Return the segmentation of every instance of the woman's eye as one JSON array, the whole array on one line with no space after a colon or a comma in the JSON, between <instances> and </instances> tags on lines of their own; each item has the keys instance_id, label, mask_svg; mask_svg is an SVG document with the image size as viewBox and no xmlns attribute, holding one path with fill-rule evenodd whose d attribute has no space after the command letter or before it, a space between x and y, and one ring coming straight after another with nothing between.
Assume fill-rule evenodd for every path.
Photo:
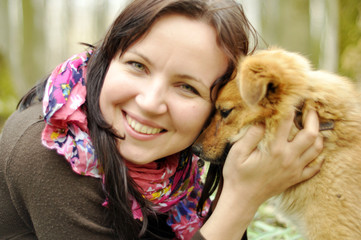
<instances>
[{"instance_id":1,"label":"woman's eye","mask_svg":"<svg viewBox=\"0 0 361 240\"><path fill-rule=\"evenodd\" d=\"M198 91L193 87L190 85L186 84L182 84L181 87L183 89L189 92L193 93L197 95L200 95Z\"/></svg>"},{"instance_id":2,"label":"woman's eye","mask_svg":"<svg viewBox=\"0 0 361 240\"><path fill-rule=\"evenodd\" d=\"M142 72L146 70L146 67L142 64L138 62L132 61L128 62L128 64L130 64L132 68L133 68L138 71Z\"/></svg>"}]
</instances>

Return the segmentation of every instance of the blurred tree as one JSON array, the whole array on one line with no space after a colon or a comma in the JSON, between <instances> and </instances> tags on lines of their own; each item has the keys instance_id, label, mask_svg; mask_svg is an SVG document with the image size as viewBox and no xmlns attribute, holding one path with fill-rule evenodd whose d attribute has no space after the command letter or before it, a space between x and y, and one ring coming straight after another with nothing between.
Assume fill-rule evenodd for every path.
<instances>
[{"instance_id":1,"label":"blurred tree","mask_svg":"<svg viewBox=\"0 0 361 240\"><path fill-rule=\"evenodd\" d=\"M305 54L309 54L311 43L309 24L310 19L309 14L309 1L299 0L287 1L289 0L263 0L262 3L261 13L260 15L262 19L262 29L261 31L264 38L269 45L274 45L286 48L287 50L300 52Z\"/></svg>"},{"instance_id":2,"label":"blurred tree","mask_svg":"<svg viewBox=\"0 0 361 240\"><path fill-rule=\"evenodd\" d=\"M361 0L351 0L343 1L339 0L340 2L340 9L339 13L340 17L340 27L339 31L340 47L340 58L341 60L339 68L339 72L350 77L356 81L361 82Z\"/></svg>"},{"instance_id":3,"label":"blurred tree","mask_svg":"<svg viewBox=\"0 0 361 240\"><path fill-rule=\"evenodd\" d=\"M8 62L5 59L1 53L0 54L0 97L1 95L0 102L0 131L5 121L11 113L15 110L17 102L17 97L13 87L12 84L9 84L11 78L9 66Z\"/></svg>"},{"instance_id":4,"label":"blurred tree","mask_svg":"<svg viewBox=\"0 0 361 240\"><path fill-rule=\"evenodd\" d=\"M81 42L96 43L103 35L116 15L129 0L66 0L62 1L54 0L0 0L0 51L2 55L1 70L6 69L8 77L0 76L0 82L7 81L8 87L20 97L38 80L47 74L58 64L71 55L86 49L77 43ZM300 52L310 58L315 67L336 71L355 79L361 81L361 0L253 0L239 0L244 6L246 12L266 42L270 45L282 46L288 50ZM3 92L0 97L2 102L9 102ZM339 63L338 69L333 65Z\"/></svg>"},{"instance_id":5,"label":"blurred tree","mask_svg":"<svg viewBox=\"0 0 361 240\"><path fill-rule=\"evenodd\" d=\"M18 81L15 88L19 88L18 95L23 95L29 88L33 86L34 82L38 81L41 77L39 73L43 72L44 56L44 52L46 52L46 49L44 49L45 43L44 38L46 29L44 27L44 1L36 1L22 0L22 16L23 21L20 27L23 40L22 44L19 46L17 46L21 48L20 56L21 61L19 66L15 66L21 68L23 73L20 77L23 79L15 79L13 80Z\"/></svg>"}]
</instances>

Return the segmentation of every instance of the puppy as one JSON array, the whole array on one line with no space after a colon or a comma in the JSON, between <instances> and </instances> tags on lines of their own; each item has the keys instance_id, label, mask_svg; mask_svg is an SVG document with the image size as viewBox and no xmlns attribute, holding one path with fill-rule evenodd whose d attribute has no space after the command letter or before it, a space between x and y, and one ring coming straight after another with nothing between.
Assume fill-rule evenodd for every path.
<instances>
[{"instance_id":1,"label":"puppy","mask_svg":"<svg viewBox=\"0 0 361 240\"><path fill-rule=\"evenodd\" d=\"M327 72L312 70L309 61L301 55L276 48L262 50L241 60L236 77L228 83L220 90L216 103L216 112L210 123L197 141L194 147L202 159L215 163L223 161L231 145L243 136L249 126L258 123L263 123L266 128L264 137L257 147L261 150L267 152L269 143L273 141L277 127L282 119L292 111L296 111L295 123L289 137L290 141L303 126L304 117L310 109L316 110L320 120L320 133L324 138L324 147L322 152L314 162L324 161L320 173L309 180L294 186L275 198L279 209L298 227L300 232L309 240L352 240L361 239L361 97L354 84L347 79Z\"/></svg>"}]
</instances>

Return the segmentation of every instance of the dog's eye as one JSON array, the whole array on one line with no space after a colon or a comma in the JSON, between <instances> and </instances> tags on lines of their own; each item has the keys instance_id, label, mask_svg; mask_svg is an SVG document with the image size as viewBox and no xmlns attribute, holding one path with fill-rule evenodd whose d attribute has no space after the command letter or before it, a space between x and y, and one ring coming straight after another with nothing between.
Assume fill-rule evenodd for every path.
<instances>
[{"instance_id":1,"label":"dog's eye","mask_svg":"<svg viewBox=\"0 0 361 240\"><path fill-rule=\"evenodd\" d=\"M231 112L232 112L233 108L229 109L220 109L219 111L222 118L227 118Z\"/></svg>"}]
</instances>

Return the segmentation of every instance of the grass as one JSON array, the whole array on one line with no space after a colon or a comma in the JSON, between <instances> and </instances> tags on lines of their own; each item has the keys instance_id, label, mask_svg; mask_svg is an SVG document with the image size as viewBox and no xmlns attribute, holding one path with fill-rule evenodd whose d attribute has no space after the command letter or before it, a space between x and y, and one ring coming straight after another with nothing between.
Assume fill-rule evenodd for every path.
<instances>
[{"instance_id":1,"label":"grass","mask_svg":"<svg viewBox=\"0 0 361 240\"><path fill-rule=\"evenodd\" d=\"M276 213L275 209L272 204L267 202L260 207L255 216L248 229L248 236L249 240L304 240L293 225L285 221L280 215Z\"/></svg>"},{"instance_id":2,"label":"grass","mask_svg":"<svg viewBox=\"0 0 361 240\"><path fill-rule=\"evenodd\" d=\"M247 230L248 239L251 240L305 240L292 224L286 221L281 215L276 212L275 208L271 202L267 201L262 205L259 208ZM208 169L208 162L205 162L205 171L209 170ZM214 199L214 195L210 197ZM205 178L205 175L202 176Z\"/></svg>"}]
</instances>

